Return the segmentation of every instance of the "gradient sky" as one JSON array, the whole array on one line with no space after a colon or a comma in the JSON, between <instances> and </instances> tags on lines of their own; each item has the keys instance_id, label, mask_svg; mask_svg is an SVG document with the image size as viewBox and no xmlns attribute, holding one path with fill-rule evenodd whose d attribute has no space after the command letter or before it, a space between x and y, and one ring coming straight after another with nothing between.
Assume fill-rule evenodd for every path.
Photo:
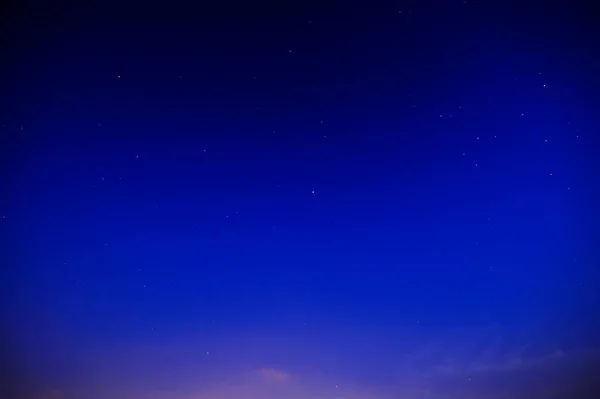
<instances>
[{"instance_id":1,"label":"gradient sky","mask_svg":"<svg viewBox=\"0 0 600 399\"><path fill-rule=\"evenodd\" d=\"M482 1L356 1L345 2L257 3L202 6L123 2L71 7L54 3L15 7L8 15L1 88L2 188L1 201L2 266L3 384L6 399L418 399L583 398L590 371L599 358L599 214L598 99L598 45L588 10L565 5Z\"/></svg>"}]
</instances>

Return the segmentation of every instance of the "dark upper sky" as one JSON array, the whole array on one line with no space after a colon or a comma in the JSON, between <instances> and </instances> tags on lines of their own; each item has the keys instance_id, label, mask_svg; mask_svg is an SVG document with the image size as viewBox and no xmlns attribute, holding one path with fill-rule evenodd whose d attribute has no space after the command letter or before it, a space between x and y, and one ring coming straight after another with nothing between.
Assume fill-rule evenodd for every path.
<instances>
[{"instance_id":1,"label":"dark upper sky","mask_svg":"<svg viewBox=\"0 0 600 399\"><path fill-rule=\"evenodd\" d=\"M585 373L598 358L598 239L598 126L598 48L591 11L571 4L450 1L253 2L195 5L172 2L105 2L95 5L21 4L5 14L0 109L2 156L1 232L4 345L13 388L22 391L7 398L124 399L324 399L561 398L584 385Z\"/></svg>"}]
</instances>

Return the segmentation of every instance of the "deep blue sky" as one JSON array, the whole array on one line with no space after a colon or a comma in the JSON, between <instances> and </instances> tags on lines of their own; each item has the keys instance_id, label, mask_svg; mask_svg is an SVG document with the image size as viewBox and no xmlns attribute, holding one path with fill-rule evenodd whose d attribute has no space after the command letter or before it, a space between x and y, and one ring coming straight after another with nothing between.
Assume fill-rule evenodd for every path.
<instances>
[{"instance_id":1,"label":"deep blue sky","mask_svg":"<svg viewBox=\"0 0 600 399\"><path fill-rule=\"evenodd\" d=\"M579 379L598 354L598 225L598 115L597 43L588 9L571 5L475 1L387 2L267 3L183 6L171 1L158 6L131 2L96 5L20 5L9 12L0 116L3 158L1 212L5 346L22 398L208 399L401 398L557 398L582 385Z\"/></svg>"}]
</instances>

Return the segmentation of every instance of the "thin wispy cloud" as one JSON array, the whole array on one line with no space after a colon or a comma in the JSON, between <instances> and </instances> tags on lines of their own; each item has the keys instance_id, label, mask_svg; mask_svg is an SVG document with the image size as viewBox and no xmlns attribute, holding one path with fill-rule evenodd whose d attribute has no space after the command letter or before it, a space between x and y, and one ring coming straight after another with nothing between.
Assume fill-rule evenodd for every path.
<instances>
[{"instance_id":1,"label":"thin wispy cloud","mask_svg":"<svg viewBox=\"0 0 600 399\"><path fill-rule=\"evenodd\" d=\"M269 368L263 368L258 371L258 373L264 380L268 382L281 383L289 382L291 378L289 374L277 369Z\"/></svg>"}]
</instances>

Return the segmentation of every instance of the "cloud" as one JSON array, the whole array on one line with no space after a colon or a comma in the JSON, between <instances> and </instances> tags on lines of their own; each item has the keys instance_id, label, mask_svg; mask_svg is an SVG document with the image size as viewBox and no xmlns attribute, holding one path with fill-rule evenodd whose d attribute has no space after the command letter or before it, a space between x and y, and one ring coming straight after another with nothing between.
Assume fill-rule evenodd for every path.
<instances>
[{"instance_id":1,"label":"cloud","mask_svg":"<svg viewBox=\"0 0 600 399\"><path fill-rule=\"evenodd\" d=\"M371 393L351 385L342 383L336 384L334 379L321 375L295 375L280 369L264 367L253 371L232 376L208 390L201 392L195 392L184 399L297 399L316 398L339 399L389 399Z\"/></svg>"},{"instance_id":2,"label":"cloud","mask_svg":"<svg viewBox=\"0 0 600 399\"><path fill-rule=\"evenodd\" d=\"M167 345L131 347L111 351L103 356L90 356L72 373L79 383L79 387L65 387L66 396L75 398L102 399L109 397L116 399L370 399L481 399L522 399L534 397L560 399L592 380L585 373L600 357L595 352L567 350L554 341L540 345L524 333L495 325L491 326L471 326L442 334L421 334L415 339L406 333L393 342L383 341L380 346L374 345L372 335L340 334L337 347L328 340L298 342L293 345L275 335L264 335L262 339L246 335L235 340L212 343L210 356L206 355L204 342L200 345L195 341L171 343ZM59 399L63 396L46 396L40 399ZM589 397L583 394L576 396L582 399Z\"/></svg>"},{"instance_id":3,"label":"cloud","mask_svg":"<svg viewBox=\"0 0 600 399\"><path fill-rule=\"evenodd\" d=\"M558 346L535 346L531 343L526 345L507 332L497 328L491 331L471 329L436 337L411 352L400 362L401 366L398 372L399 396L422 399L460 398L465 397L476 398L501 399L508 398L517 399L533 397L561 399L575 393L581 398L600 397L591 377L587 374L591 370L600 368L600 353L589 349L575 350L565 350Z\"/></svg>"},{"instance_id":4,"label":"cloud","mask_svg":"<svg viewBox=\"0 0 600 399\"><path fill-rule=\"evenodd\" d=\"M289 381L291 377L288 373L283 372L283 371L271 368L263 368L258 371L258 373L265 381L279 383L284 383Z\"/></svg>"}]
</instances>

